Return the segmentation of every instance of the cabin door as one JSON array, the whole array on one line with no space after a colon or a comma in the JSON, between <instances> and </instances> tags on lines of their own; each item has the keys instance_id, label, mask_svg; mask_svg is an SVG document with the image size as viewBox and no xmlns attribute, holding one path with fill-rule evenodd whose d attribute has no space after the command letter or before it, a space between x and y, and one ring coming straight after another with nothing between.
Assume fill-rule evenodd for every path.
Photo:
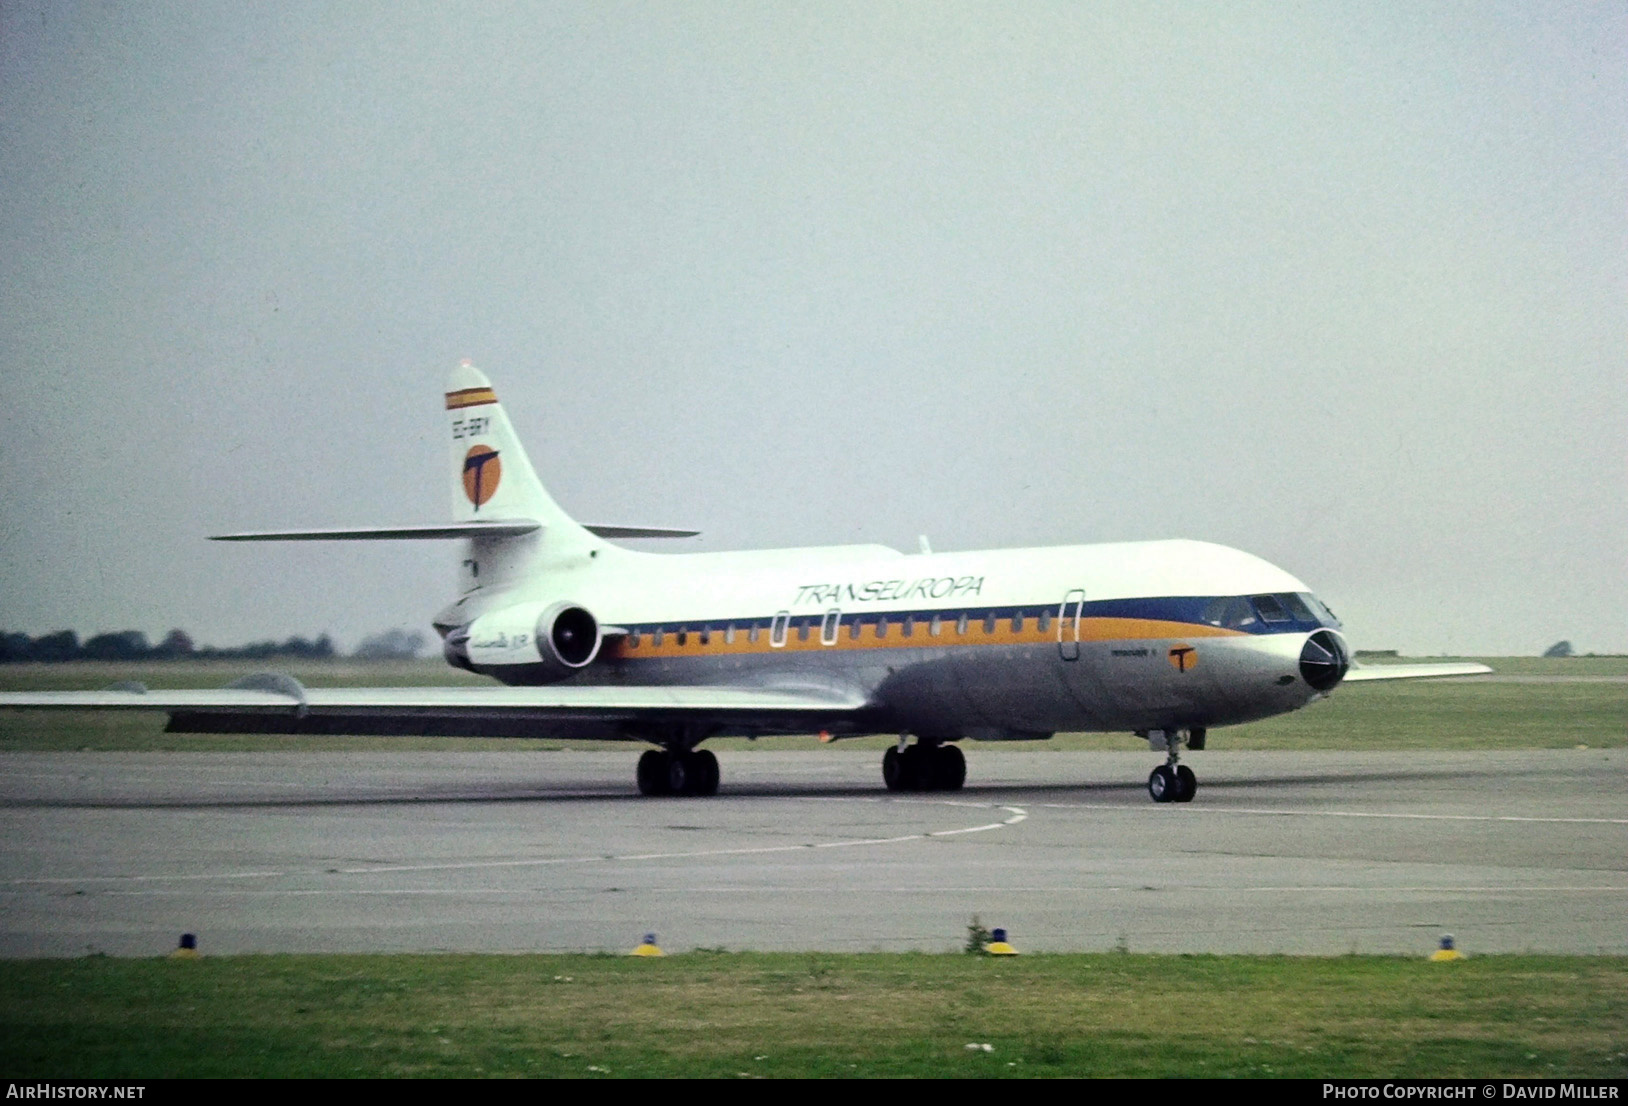
<instances>
[{"instance_id":1,"label":"cabin door","mask_svg":"<svg viewBox=\"0 0 1628 1106\"><path fill-rule=\"evenodd\" d=\"M1061 658L1066 661L1078 661L1080 654L1081 615L1085 594L1084 589L1072 589L1065 596L1059 608L1057 618L1057 640Z\"/></svg>"}]
</instances>

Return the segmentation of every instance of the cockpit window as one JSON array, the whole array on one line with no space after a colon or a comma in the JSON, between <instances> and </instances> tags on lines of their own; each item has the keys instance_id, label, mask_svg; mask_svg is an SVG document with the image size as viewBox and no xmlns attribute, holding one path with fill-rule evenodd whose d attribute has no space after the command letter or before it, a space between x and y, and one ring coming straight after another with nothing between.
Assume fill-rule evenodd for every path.
<instances>
[{"instance_id":1,"label":"cockpit window","mask_svg":"<svg viewBox=\"0 0 1628 1106\"><path fill-rule=\"evenodd\" d=\"M1210 602L1202 614L1202 620L1211 625L1235 629L1245 629L1256 624L1257 618L1254 609L1245 597L1220 597Z\"/></svg>"},{"instance_id":2,"label":"cockpit window","mask_svg":"<svg viewBox=\"0 0 1628 1106\"><path fill-rule=\"evenodd\" d=\"M1285 622L1290 621L1291 617L1274 595L1259 595L1252 597L1253 605L1263 621L1270 623Z\"/></svg>"},{"instance_id":3,"label":"cockpit window","mask_svg":"<svg viewBox=\"0 0 1628 1106\"><path fill-rule=\"evenodd\" d=\"M1263 624L1273 628L1272 632L1305 626L1325 625L1339 627L1338 619L1310 593L1277 593L1271 594L1214 598L1207 603L1200 616L1201 621L1209 625L1250 632L1260 632Z\"/></svg>"},{"instance_id":4,"label":"cockpit window","mask_svg":"<svg viewBox=\"0 0 1628 1106\"><path fill-rule=\"evenodd\" d=\"M1298 596L1305 601L1316 614L1319 622L1337 627L1342 625L1336 615L1324 604L1313 595L1308 592Z\"/></svg>"},{"instance_id":5,"label":"cockpit window","mask_svg":"<svg viewBox=\"0 0 1628 1106\"><path fill-rule=\"evenodd\" d=\"M1308 622L1317 621L1316 617L1300 596L1292 593L1286 593L1278 596L1284 606L1295 621Z\"/></svg>"}]
</instances>

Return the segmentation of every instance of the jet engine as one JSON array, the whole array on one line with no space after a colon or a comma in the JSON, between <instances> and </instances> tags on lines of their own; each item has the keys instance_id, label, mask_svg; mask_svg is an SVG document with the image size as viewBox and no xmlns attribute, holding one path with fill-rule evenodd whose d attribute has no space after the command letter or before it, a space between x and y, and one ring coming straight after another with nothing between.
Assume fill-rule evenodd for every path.
<instances>
[{"instance_id":1,"label":"jet engine","mask_svg":"<svg viewBox=\"0 0 1628 1106\"><path fill-rule=\"evenodd\" d=\"M560 602L542 613L536 625L536 638L545 661L551 660L569 671L584 668L595 659L602 643L602 635L595 617L583 607Z\"/></svg>"},{"instance_id":2,"label":"jet engine","mask_svg":"<svg viewBox=\"0 0 1628 1106\"><path fill-rule=\"evenodd\" d=\"M466 625L450 631L443 642L443 654L453 666L493 676L510 683L544 683L564 679L591 664L597 658L604 637L596 618L585 608L570 602L560 602L542 608L540 604L523 604L486 613Z\"/></svg>"}]
</instances>

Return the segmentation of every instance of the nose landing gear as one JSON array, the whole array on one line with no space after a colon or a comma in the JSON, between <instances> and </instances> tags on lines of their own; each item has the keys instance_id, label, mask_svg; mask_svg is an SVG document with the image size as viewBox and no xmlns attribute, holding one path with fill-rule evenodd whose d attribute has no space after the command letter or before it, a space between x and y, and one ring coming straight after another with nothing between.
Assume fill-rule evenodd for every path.
<instances>
[{"instance_id":1,"label":"nose landing gear","mask_svg":"<svg viewBox=\"0 0 1628 1106\"><path fill-rule=\"evenodd\" d=\"M920 741L907 746L902 738L900 743L886 752L883 759L883 778L888 791L919 791L960 790L964 784L966 775L965 757L955 745Z\"/></svg>"},{"instance_id":2,"label":"nose landing gear","mask_svg":"<svg viewBox=\"0 0 1628 1106\"><path fill-rule=\"evenodd\" d=\"M1184 765L1167 765L1157 766L1149 776L1148 785L1149 794L1155 802L1186 802L1191 800L1196 791L1196 777L1190 768Z\"/></svg>"},{"instance_id":3,"label":"nose landing gear","mask_svg":"<svg viewBox=\"0 0 1628 1106\"><path fill-rule=\"evenodd\" d=\"M1156 750L1163 748L1167 751L1167 762L1155 768L1150 774L1147 786L1152 800L1161 803L1176 802L1183 803L1191 801L1197 790L1196 776L1190 768L1179 763L1181 746L1184 742L1194 749L1203 749L1207 732L1199 727L1189 731L1171 730L1150 730L1141 735L1148 739L1151 747Z\"/></svg>"}]
</instances>

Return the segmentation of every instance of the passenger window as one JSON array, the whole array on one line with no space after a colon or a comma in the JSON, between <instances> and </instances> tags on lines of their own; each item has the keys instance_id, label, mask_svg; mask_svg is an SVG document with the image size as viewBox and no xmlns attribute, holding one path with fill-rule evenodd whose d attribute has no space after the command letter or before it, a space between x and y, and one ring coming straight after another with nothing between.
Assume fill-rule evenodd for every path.
<instances>
[{"instance_id":1,"label":"passenger window","mask_svg":"<svg viewBox=\"0 0 1628 1106\"><path fill-rule=\"evenodd\" d=\"M882 640L886 638L889 626L887 616L878 616L876 624L875 633L877 639Z\"/></svg>"},{"instance_id":2,"label":"passenger window","mask_svg":"<svg viewBox=\"0 0 1628 1106\"><path fill-rule=\"evenodd\" d=\"M677 632L676 637L676 641L679 646L684 646L687 644L688 636L687 628L680 628Z\"/></svg>"},{"instance_id":3,"label":"passenger window","mask_svg":"<svg viewBox=\"0 0 1628 1106\"><path fill-rule=\"evenodd\" d=\"M798 641L807 641L809 632L809 619L799 619L798 624Z\"/></svg>"},{"instance_id":4,"label":"passenger window","mask_svg":"<svg viewBox=\"0 0 1628 1106\"><path fill-rule=\"evenodd\" d=\"M710 644L710 628L702 628L699 633L699 645L706 646Z\"/></svg>"},{"instance_id":5,"label":"passenger window","mask_svg":"<svg viewBox=\"0 0 1628 1106\"><path fill-rule=\"evenodd\" d=\"M653 645L659 647L663 645L664 635L664 629L659 627L654 631L653 638Z\"/></svg>"},{"instance_id":6,"label":"passenger window","mask_svg":"<svg viewBox=\"0 0 1628 1106\"><path fill-rule=\"evenodd\" d=\"M1022 610L1015 611L1011 619L1011 628L1014 633L1021 633L1024 627L1025 617Z\"/></svg>"},{"instance_id":7,"label":"passenger window","mask_svg":"<svg viewBox=\"0 0 1628 1106\"><path fill-rule=\"evenodd\" d=\"M930 624L930 631L931 636L940 636L942 629L942 616L936 613L932 617Z\"/></svg>"},{"instance_id":8,"label":"passenger window","mask_svg":"<svg viewBox=\"0 0 1628 1106\"><path fill-rule=\"evenodd\" d=\"M959 617L957 623L957 633L964 636L967 632L969 623L969 616L967 612L962 612Z\"/></svg>"},{"instance_id":9,"label":"passenger window","mask_svg":"<svg viewBox=\"0 0 1628 1106\"><path fill-rule=\"evenodd\" d=\"M984 631L986 635L991 635L996 631L997 620L995 612L991 611L986 615L984 623Z\"/></svg>"},{"instance_id":10,"label":"passenger window","mask_svg":"<svg viewBox=\"0 0 1628 1106\"><path fill-rule=\"evenodd\" d=\"M1278 623L1290 621L1290 617L1275 597L1270 595L1252 596L1252 602L1256 611L1262 620L1268 623Z\"/></svg>"},{"instance_id":11,"label":"passenger window","mask_svg":"<svg viewBox=\"0 0 1628 1106\"><path fill-rule=\"evenodd\" d=\"M735 641L735 628L731 622L730 624L726 624L724 641L726 645L732 645Z\"/></svg>"},{"instance_id":12,"label":"passenger window","mask_svg":"<svg viewBox=\"0 0 1628 1106\"><path fill-rule=\"evenodd\" d=\"M640 641L640 635L638 631L634 630L627 635L627 643L630 648L638 648Z\"/></svg>"},{"instance_id":13,"label":"passenger window","mask_svg":"<svg viewBox=\"0 0 1628 1106\"><path fill-rule=\"evenodd\" d=\"M1041 611L1038 620L1038 629L1042 634L1050 630L1051 612L1047 609Z\"/></svg>"},{"instance_id":14,"label":"passenger window","mask_svg":"<svg viewBox=\"0 0 1628 1106\"><path fill-rule=\"evenodd\" d=\"M903 636L907 639L913 637L915 628L915 621L913 617L907 615L903 622Z\"/></svg>"},{"instance_id":15,"label":"passenger window","mask_svg":"<svg viewBox=\"0 0 1628 1106\"><path fill-rule=\"evenodd\" d=\"M849 625L849 634L850 640L858 640L863 624L863 620L856 616Z\"/></svg>"},{"instance_id":16,"label":"passenger window","mask_svg":"<svg viewBox=\"0 0 1628 1106\"><path fill-rule=\"evenodd\" d=\"M749 627L748 634L748 644L756 644L759 638L760 626L754 621Z\"/></svg>"}]
</instances>

